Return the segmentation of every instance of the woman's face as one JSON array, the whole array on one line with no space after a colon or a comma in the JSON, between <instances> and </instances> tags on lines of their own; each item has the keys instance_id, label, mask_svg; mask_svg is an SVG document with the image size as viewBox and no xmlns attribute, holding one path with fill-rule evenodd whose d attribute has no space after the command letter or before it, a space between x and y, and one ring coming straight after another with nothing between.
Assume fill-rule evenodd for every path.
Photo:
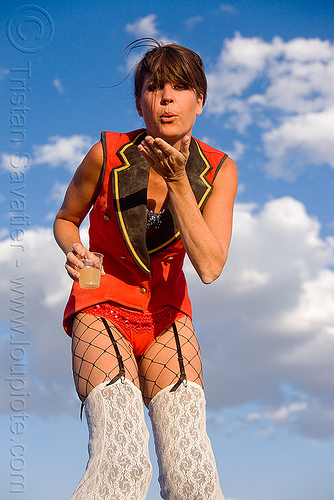
<instances>
[{"instance_id":1,"label":"woman's face","mask_svg":"<svg viewBox=\"0 0 334 500\"><path fill-rule=\"evenodd\" d=\"M145 121L147 134L155 138L160 137L170 144L175 147L179 147L181 141L184 136L191 133L192 128L196 120L196 116L202 114L203 100L203 96L198 97L194 90L184 88L178 84L170 83L166 83L162 88L155 85L152 81L151 75L149 73L145 78L140 98L136 100L136 105L138 113Z\"/></svg>"}]
</instances>

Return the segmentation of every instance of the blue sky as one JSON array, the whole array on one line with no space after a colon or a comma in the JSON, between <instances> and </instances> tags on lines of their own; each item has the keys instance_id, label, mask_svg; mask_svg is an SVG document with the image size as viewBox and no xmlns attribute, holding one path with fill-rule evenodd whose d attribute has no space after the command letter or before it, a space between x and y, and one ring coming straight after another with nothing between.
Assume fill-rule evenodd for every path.
<instances>
[{"instance_id":1,"label":"blue sky","mask_svg":"<svg viewBox=\"0 0 334 500\"><path fill-rule=\"evenodd\" d=\"M128 2L41 2L23 11L24 2L6 2L0 13L0 113L0 257L3 279L0 285L1 380L0 425L2 438L0 489L3 500L20 497L25 500L67 500L81 477L87 458L87 430L78 418L80 406L74 391L70 366L70 343L61 326L62 313L71 284L63 268L64 258L52 239L51 227L66 187L78 163L103 130L124 131L142 127L142 120L136 115L130 78L121 81L130 73L137 54L122 53L127 44L141 35L179 43L199 52L204 61L209 83L208 101L195 126L193 135L228 153L238 164L240 181L229 260L221 278L210 287L202 285L187 261L185 266L194 308L194 320L201 346L208 407L208 429L216 455L223 490L227 500L332 500L334 488L334 368L334 219L333 212L334 126L334 82L333 1L199 1L134 1ZM147 500L159 498L152 438L151 449L155 471ZM87 224L82 229L85 240Z\"/></svg>"}]
</instances>

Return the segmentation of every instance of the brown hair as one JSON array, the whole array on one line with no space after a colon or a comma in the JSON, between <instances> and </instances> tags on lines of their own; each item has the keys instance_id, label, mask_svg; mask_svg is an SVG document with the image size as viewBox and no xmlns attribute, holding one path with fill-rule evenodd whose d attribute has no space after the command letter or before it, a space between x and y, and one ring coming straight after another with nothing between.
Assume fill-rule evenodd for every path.
<instances>
[{"instance_id":1,"label":"brown hair","mask_svg":"<svg viewBox=\"0 0 334 500\"><path fill-rule=\"evenodd\" d=\"M154 39L148 38L144 38L133 41L127 48L133 49L139 47L147 46L152 47L143 56L137 65L134 72L134 83L135 97L140 98L144 81L147 74L151 74L153 82L159 86L172 82L180 84L189 89L193 89L197 94L203 96L203 106L205 102L207 91L207 82L204 70L204 65L200 56L195 52L185 47L173 43L163 45Z\"/></svg>"}]
</instances>

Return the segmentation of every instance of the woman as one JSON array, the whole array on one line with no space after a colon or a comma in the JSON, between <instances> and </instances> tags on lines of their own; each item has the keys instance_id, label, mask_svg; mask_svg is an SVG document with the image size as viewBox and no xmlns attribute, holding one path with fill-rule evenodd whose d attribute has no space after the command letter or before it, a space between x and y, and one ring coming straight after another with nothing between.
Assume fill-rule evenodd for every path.
<instances>
[{"instance_id":1,"label":"woman","mask_svg":"<svg viewBox=\"0 0 334 500\"><path fill-rule=\"evenodd\" d=\"M205 409L200 352L191 319L191 306L182 267L186 252L203 283L210 283L220 276L226 260L231 237L233 208L237 186L237 173L235 163L224 154L191 137L192 128L205 103L206 83L202 60L193 51L175 44L161 45L155 41L137 65L134 79L137 112L144 120L146 129L125 133L102 132L101 140L91 148L75 173L54 224L55 238L67 257L65 266L74 283L65 312L64 328L72 338L73 370L76 389L84 406L90 432L89 459L86 471L71 500L145 500L151 477L151 466L148 454L148 432L144 420L142 399L149 409L159 466L159 478L162 498L173 500L197 499L216 500L224 498L220 488L215 462L205 425ZM88 251L80 241L79 226L90 209L90 250L104 254L104 273L99 289L90 290L80 289L78 282L82 261Z\"/></svg>"}]
</instances>

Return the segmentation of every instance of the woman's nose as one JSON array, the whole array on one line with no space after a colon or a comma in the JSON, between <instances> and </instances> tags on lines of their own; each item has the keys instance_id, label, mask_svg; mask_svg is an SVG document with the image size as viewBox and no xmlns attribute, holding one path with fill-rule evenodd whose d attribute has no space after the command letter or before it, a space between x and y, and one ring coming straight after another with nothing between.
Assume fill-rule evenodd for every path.
<instances>
[{"instance_id":1,"label":"woman's nose","mask_svg":"<svg viewBox=\"0 0 334 500\"><path fill-rule=\"evenodd\" d=\"M161 96L161 101L163 105L167 105L173 102L174 98L173 90L170 84L165 84L164 88L162 89Z\"/></svg>"}]
</instances>

